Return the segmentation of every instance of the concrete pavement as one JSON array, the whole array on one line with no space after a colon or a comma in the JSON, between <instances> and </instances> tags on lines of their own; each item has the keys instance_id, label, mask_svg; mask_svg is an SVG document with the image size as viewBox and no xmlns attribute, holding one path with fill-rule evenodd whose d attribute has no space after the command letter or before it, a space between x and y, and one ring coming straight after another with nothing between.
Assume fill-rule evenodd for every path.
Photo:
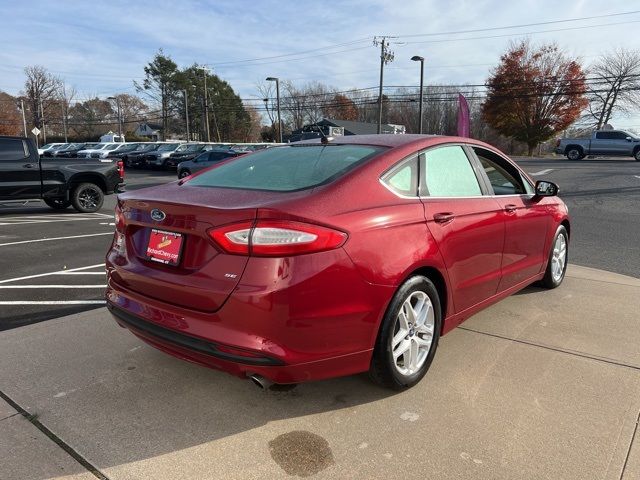
<instances>
[{"instance_id":1,"label":"concrete pavement","mask_svg":"<svg viewBox=\"0 0 640 480\"><path fill-rule=\"evenodd\" d=\"M10 405L0 402L0 446L4 454L0 469L2 480L86 479L101 476L111 479L251 479L303 477L346 479L396 478L477 479L640 479L640 432L636 431L640 405L640 280L571 265L564 285L552 291L529 288L480 313L443 338L429 373L418 386L399 395L376 387L363 375L301 385L288 392L261 391L249 382L177 360L147 346L114 323L103 308L0 333L0 391L18 407L32 415L64 445L96 469L91 473Z\"/></svg>"}]
</instances>

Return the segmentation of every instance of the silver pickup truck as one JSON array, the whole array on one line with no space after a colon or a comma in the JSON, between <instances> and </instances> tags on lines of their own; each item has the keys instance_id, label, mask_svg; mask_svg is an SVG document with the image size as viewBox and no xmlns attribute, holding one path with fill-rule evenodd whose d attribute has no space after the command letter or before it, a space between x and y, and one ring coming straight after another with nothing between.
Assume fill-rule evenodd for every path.
<instances>
[{"instance_id":1,"label":"silver pickup truck","mask_svg":"<svg viewBox=\"0 0 640 480\"><path fill-rule=\"evenodd\" d=\"M627 132L619 130L600 130L592 133L591 138L583 139L561 139L557 141L555 152L564 155L571 160L578 160L583 158L588 155L605 156L630 156L634 157L636 161L640 161L640 139L633 135Z\"/></svg>"}]
</instances>

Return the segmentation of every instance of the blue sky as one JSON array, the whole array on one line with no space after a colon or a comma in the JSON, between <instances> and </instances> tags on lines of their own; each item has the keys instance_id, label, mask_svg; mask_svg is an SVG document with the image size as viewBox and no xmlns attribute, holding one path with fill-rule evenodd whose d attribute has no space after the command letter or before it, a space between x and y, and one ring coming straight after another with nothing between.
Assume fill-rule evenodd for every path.
<instances>
[{"instance_id":1,"label":"blue sky","mask_svg":"<svg viewBox=\"0 0 640 480\"><path fill-rule=\"evenodd\" d=\"M405 0L398 2L386 0L315 2L221 0L217 1L195 0L139 2L123 1L22 1L0 0L0 14L4 20L0 36L0 90L18 94L24 82L22 67L39 63L78 89L80 99L97 95L103 97L119 93L136 93L131 80L142 78L144 66L160 47L181 66L208 64L244 98L260 98L256 87L267 76L276 76L301 84L315 79L342 90L378 85L378 51L371 43L373 35L400 35L393 47L395 61L386 68L385 85L415 85L418 80L418 64L409 60L412 55L425 56L425 83L482 84L511 39L528 37L537 42L554 41L587 64L595 60L599 54L619 46L640 50L640 13L570 22L463 34L440 33L535 23L640 10L640 1L544 0L481 0L452 2L440 0ZM640 114L627 118L615 118L614 126L640 128ZM293 56L269 58L296 52L308 52ZM232 63L249 59L264 59L247 62Z\"/></svg>"}]
</instances>

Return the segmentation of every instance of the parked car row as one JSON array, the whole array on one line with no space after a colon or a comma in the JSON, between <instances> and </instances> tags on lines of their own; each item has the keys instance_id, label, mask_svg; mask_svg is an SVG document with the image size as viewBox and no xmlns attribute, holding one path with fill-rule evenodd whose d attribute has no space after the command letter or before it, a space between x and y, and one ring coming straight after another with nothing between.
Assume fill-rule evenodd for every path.
<instances>
[{"instance_id":1,"label":"parked car row","mask_svg":"<svg viewBox=\"0 0 640 480\"><path fill-rule=\"evenodd\" d=\"M53 143L45 145L38 150L41 156L46 157L73 158L115 159L122 160L127 168L177 169L180 176L179 164L192 161L204 153L215 151L218 152L209 159L204 157L193 166L189 164L184 170L186 176L200 169L207 162L218 161L228 157L273 146L278 144L261 143L245 144L194 142L101 142L88 142L83 143L71 143L67 144Z\"/></svg>"}]
</instances>

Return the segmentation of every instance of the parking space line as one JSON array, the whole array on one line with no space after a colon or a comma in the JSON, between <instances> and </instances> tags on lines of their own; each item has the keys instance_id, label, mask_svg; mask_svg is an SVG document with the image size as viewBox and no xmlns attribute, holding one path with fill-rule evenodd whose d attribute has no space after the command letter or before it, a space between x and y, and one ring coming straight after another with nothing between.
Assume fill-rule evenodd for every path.
<instances>
[{"instance_id":1,"label":"parking space line","mask_svg":"<svg viewBox=\"0 0 640 480\"><path fill-rule=\"evenodd\" d=\"M3 243L0 244L0 247L21 244L22 244L51 241L70 239L89 237L109 235L113 235L113 232L103 232L105 233L100 233L80 235L74 236L56 237L40 239L29 240L13 242Z\"/></svg>"},{"instance_id":2,"label":"parking space line","mask_svg":"<svg viewBox=\"0 0 640 480\"><path fill-rule=\"evenodd\" d=\"M0 222L0 226L17 225L33 224L56 223L74 221L72 222L85 221L97 221L103 219L95 217L93 218L73 218L69 219L47 220L29 220L10 222Z\"/></svg>"},{"instance_id":3,"label":"parking space line","mask_svg":"<svg viewBox=\"0 0 640 480\"><path fill-rule=\"evenodd\" d=\"M535 176L544 175L549 173L553 171L553 169L544 169L546 170L537 171L539 172L534 172L530 173L530 175Z\"/></svg>"},{"instance_id":4,"label":"parking space line","mask_svg":"<svg viewBox=\"0 0 640 480\"><path fill-rule=\"evenodd\" d=\"M104 300L72 300L68 301L0 301L0 305L80 305L99 304L101 305L107 302Z\"/></svg>"},{"instance_id":5,"label":"parking space line","mask_svg":"<svg viewBox=\"0 0 640 480\"><path fill-rule=\"evenodd\" d=\"M59 273L61 275L104 275L107 273L103 271L101 272L84 272L68 271L64 271Z\"/></svg>"},{"instance_id":6,"label":"parking space line","mask_svg":"<svg viewBox=\"0 0 640 480\"><path fill-rule=\"evenodd\" d=\"M10 279L0 280L0 284L8 283L23 280L48 276L65 274L66 273L87 270L100 267L104 267L104 263L93 265L66 270L60 270L41 274L37 274L28 276L14 278ZM104 274L104 272L94 272L94 274Z\"/></svg>"},{"instance_id":7,"label":"parking space line","mask_svg":"<svg viewBox=\"0 0 640 480\"><path fill-rule=\"evenodd\" d=\"M0 285L0 289L40 289L44 288L51 289L85 289L106 288L106 285Z\"/></svg>"}]
</instances>

